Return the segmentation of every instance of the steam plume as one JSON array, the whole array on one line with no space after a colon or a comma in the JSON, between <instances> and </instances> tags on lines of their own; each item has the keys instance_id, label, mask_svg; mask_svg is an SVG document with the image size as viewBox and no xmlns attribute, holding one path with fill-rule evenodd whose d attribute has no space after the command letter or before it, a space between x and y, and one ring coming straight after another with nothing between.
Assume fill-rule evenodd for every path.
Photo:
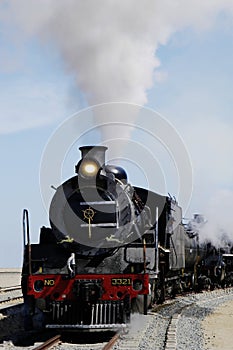
<instances>
[{"instance_id":1,"label":"steam plume","mask_svg":"<svg viewBox=\"0 0 233 350\"><path fill-rule=\"evenodd\" d=\"M229 190L219 190L211 197L209 201L209 205L206 211L205 216L207 220L206 224L204 224L200 231L200 237L201 241L210 241L217 247L223 247L223 244L229 243L233 246L233 233L232 214L233 192Z\"/></svg>"},{"instance_id":2,"label":"steam plume","mask_svg":"<svg viewBox=\"0 0 233 350\"><path fill-rule=\"evenodd\" d=\"M185 27L206 28L210 27L218 14L222 11L233 13L233 4L231 0L193 0L189 1L181 0L172 1L152 0L141 1L129 0L124 1L110 0L104 0L100 1L90 0L81 1L73 0L60 1L56 0L23 0L19 2L10 0L2 4L3 10L0 19L10 26L12 31L12 23L17 26L17 32L13 32L15 40L22 42L30 37L35 36L50 46L59 50L64 62L66 69L74 74L79 87L85 94L89 104L95 104L104 102L121 101L143 105L147 102L147 90L151 88L154 82L154 70L159 67L160 63L156 53L158 46L166 44L173 33Z\"/></svg>"}]
</instances>

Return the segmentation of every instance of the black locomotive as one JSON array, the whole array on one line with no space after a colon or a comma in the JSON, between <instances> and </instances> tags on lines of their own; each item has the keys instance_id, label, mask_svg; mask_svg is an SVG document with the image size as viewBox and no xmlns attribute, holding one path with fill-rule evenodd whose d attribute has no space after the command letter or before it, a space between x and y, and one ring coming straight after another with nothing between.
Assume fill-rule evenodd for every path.
<instances>
[{"instance_id":1,"label":"black locomotive","mask_svg":"<svg viewBox=\"0 0 233 350\"><path fill-rule=\"evenodd\" d=\"M87 146L81 147L82 157L75 168L77 174L57 188L50 207L50 228L41 227L39 244L31 244L29 235L28 212L24 209L24 241L25 245L22 275L22 286L25 308L25 325L27 329L37 327L72 329L110 329L124 326L129 322L131 311L138 311L146 313L149 305L164 301L166 295L174 295L179 291L197 288L207 254L212 255L205 245L200 246L198 233L186 228L182 222L182 211L175 200L169 196L162 196L146 189L129 185L125 170L120 167L106 164L105 159L106 146Z\"/></svg>"}]
</instances>

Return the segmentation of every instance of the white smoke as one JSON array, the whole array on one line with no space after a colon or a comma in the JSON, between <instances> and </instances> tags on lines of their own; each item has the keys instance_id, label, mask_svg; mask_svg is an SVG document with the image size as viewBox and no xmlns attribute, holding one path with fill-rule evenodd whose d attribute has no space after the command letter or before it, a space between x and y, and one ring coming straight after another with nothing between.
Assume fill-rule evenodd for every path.
<instances>
[{"instance_id":1,"label":"white smoke","mask_svg":"<svg viewBox=\"0 0 233 350\"><path fill-rule=\"evenodd\" d=\"M220 13L233 14L233 0L178 0L174 1L168 0L148 0L144 1L128 0L124 1L110 0L97 1L93 0L64 0L24 0L18 1L10 0L2 2L2 10L0 18L5 25L8 38L12 39L20 45L30 38L37 37L44 43L54 49L58 50L63 58L66 69L74 74L77 84L86 97L89 104L94 104L106 102L121 101L143 105L147 103L147 90L152 87L156 78L155 70L161 65L157 56L157 50L160 45L165 45L174 33L186 27L194 27L197 31L210 28Z\"/></svg>"},{"instance_id":2,"label":"white smoke","mask_svg":"<svg viewBox=\"0 0 233 350\"><path fill-rule=\"evenodd\" d=\"M192 204L196 212L203 214L206 221L204 225L201 223L200 232L200 238L201 242L207 241L211 241L214 245L218 247L222 246L222 239L226 238L233 243L233 228L232 213L233 193L232 189L233 167L231 160L231 156L233 145L232 132L233 134L233 127L231 123L218 119L212 115L211 118L206 116L204 121L200 114L198 119L196 113L196 120L191 114L191 120L195 121L184 124L184 133L186 136L186 143L192 156L192 163L195 170L194 177L194 193L192 197Z\"/></svg>"},{"instance_id":3,"label":"white smoke","mask_svg":"<svg viewBox=\"0 0 233 350\"><path fill-rule=\"evenodd\" d=\"M207 221L200 230L200 238L201 242L208 241L212 242L216 247L222 247L226 244L230 243L232 247L233 241L233 234L232 211L233 195L233 191L227 190L219 190L211 197L209 201L208 206L204 214L207 219Z\"/></svg>"}]
</instances>

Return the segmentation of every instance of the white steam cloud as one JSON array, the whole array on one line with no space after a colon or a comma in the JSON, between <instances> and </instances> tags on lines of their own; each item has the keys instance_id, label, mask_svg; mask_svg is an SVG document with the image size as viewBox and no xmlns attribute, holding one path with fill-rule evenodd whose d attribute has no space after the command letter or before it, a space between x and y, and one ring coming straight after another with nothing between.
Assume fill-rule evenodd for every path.
<instances>
[{"instance_id":1,"label":"white steam cloud","mask_svg":"<svg viewBox=\"0 0 233 350\"><path fill-rule=\"evenodd\" d=\"M207 219L206 223L201 227L200 232L200 238L201 242L209 241L213 243L217 247L222 247L226 246L230 243L232 247L233 241L233 234L232 213L233 191L227 190L218 190L209 200L208 207L206 208L205 215Z\"/></svg>"},{"instance_id":2,"label":"white steam cloud","mask_svg":"<svg viewBox=\"0 0 233 350\"><path fill-rule=\"evenodd\" d=\"M233 0L192 0L188 1L184 0L150 0L142 1L128 0L124 1L110 0L97 1L93 0L68 0L64 1L58 0L24 0L18 1L10 0L2 2L2 10L0 18L8 31L7 35L16 42L23 42L33 36L39 37L42 41L51 46L51 50L58 49L65 63L66 69L74 74L79 87L85 94L89 104L93 104L116 101L133 103L144 105L147 101L147 90L151 88L156 79L155 70L160 64L156 51L160 44L165 45L173 33L185 27L194 27L198 30L210 28L219 13L224 12L228 14L233 12Z\"/></svg>"},{"instance_id":3,"label":"white steam cloud","mask_svg":"<svg viewBox=\"0 0 233 350\"><path fill-rule=\"evenodd\" d=\"M231 154L233 147L233 138L232 140L233 127L231 123L227 123L223 120L219 120L213 117L204 119L206 120L195 119L195 123L186 123L184 134L188 135L187 142L188 149L192 155L192 162L195 170L194 179L194 192L192 200L196 212L202 214L206 222L200 229L200 238L201 242L210 241L218 247L223 245L222 239L233 242L233 222L232 218L233 198L232 184L233 174L233 165L231 161Z\"/></svg>"}]
</instances>

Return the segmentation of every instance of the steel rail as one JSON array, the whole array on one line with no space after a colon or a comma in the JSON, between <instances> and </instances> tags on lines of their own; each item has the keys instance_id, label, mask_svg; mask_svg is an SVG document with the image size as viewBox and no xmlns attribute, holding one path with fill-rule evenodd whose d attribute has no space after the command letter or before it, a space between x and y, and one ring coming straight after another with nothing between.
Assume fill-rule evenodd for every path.
<instances>
[{"instance_id":1,"label":"steel rail","mask_svg":"<svg viewBox=\"0 0 233 350\"><path fill-rule=\"evenodd\" d=\"M61 335L57 335L47 340L42 344L34 348L33 350L45 350L51 348L53 346L58 344L61 340Z\"/></svg>"},{"instance_id":2,"label":"steel rail","mask_svg":"<svg viewBox=\"0 0 233 350\"><path fill-rule=\"evenodd\" d=\"M16 286L2 287L0 287L0 305L8 304L15 301L19 299L21 300L23 297L20 284Z\"/></svg>"},{"instance_id":3,"label":"steel rail","mask_svg":"<svg viewBox=\"0 0 233 350\"><path fill-rule=\"evenodd\" d=\"M21 289L21 285L16 285L14 286L0 287L0 293L2 293L12 291L19 290Z\"/></svg>"},{"instance_id":4,"label":"steel rail","mask_svg":"<svg viewBox=\"0 0 233 350\"><path fill-rule=\"evenodd\" d=\"M120 335L120 332L117 332L110 340L103 348L102 350L110 350L118 339L119 339Z\"/></svg>"}]
</instances>

